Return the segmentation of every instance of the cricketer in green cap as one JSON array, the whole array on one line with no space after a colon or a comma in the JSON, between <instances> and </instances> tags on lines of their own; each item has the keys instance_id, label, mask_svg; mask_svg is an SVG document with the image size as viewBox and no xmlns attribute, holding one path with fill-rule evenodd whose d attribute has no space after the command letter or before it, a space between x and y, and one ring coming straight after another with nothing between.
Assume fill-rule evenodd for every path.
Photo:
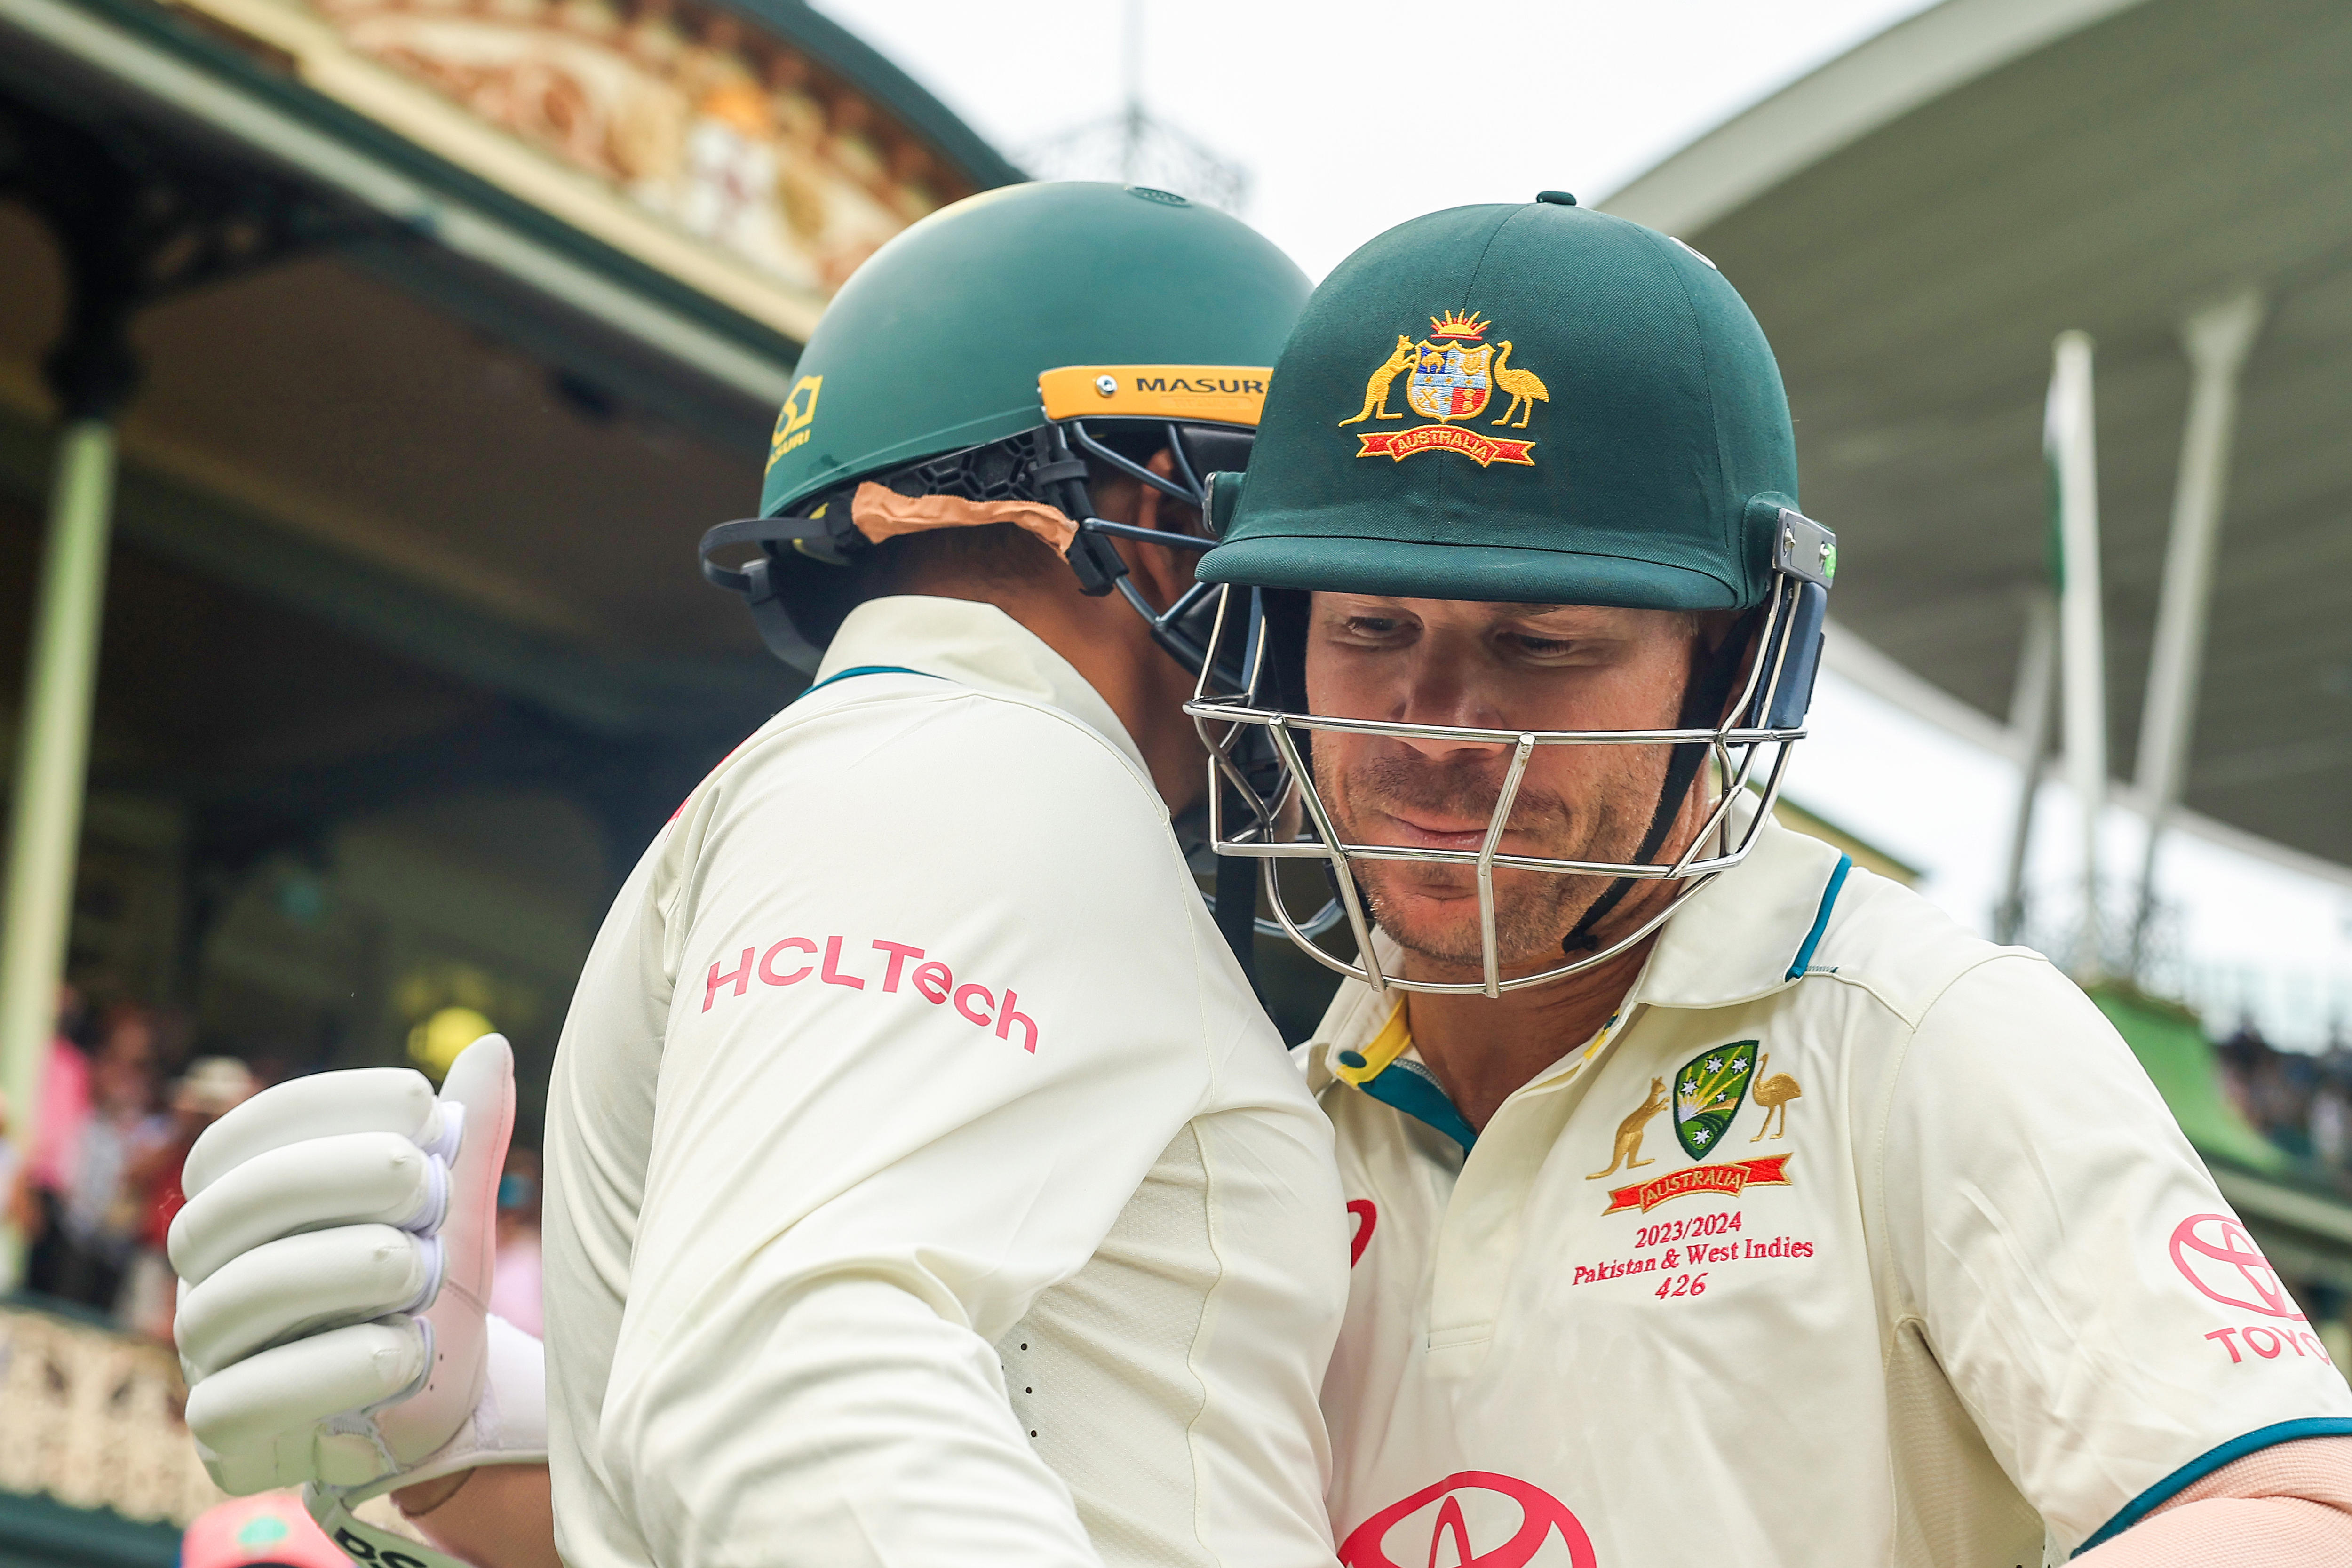
<instances>
[{"instance_id":1,"label":"cricketer in green cap","mask_svg":"<svg viewBox=\"0 0 2352 1568\"><path fill-rule=\"evenodd\" d=\"M1263 859L1276 914L1318 961L1378 987L1488 994L1546 984L1611 961L1656 929L1684 895L1743 858L1768 811L1810 697L1835 550L1832 534L1797 511L1795 446L1771 349L1739 296L1706 258L1676 240L1551 194L1531 205L1454 208L1403 224L1360 249L1317 291L1277 364L1250 473L1213 479L1212 524L1223 542L1202 562L1201 580L1226 585L1218 630L1242 679L1204 676L1192 710L1245 810L1215 826L1219 852ZM1275 862L1323 859L1357 941L1352 960L1326 952L1288 912ZM1412 953L1411 973L1385 973L1370 936L1376 921ZM1764 810L1736 806L1759 784Z\"/></svg>"},{"instance_id":2,"label":"cricketer in green cap","mask_svg":"<svg viewBox=\"0 0 2352 1568\"><path fill-rule=\"evenodd\" d=\"M1220 657L1187 706L1244 809L1213 826L1219 852L1264 868L1276 901L1323 869L1357 936L1352 955L1302 944L1347 976L1297 1058L1332 1128L1351 1230L1349 1307L1321 1389L1332 1458L1324 1494L1342 1568L1449 1563L1715 1568L1727 1562L1848 1568L2076 1562L2084 1565L2352 1563L2352 1394L2294 1303L2100 1008L2037 952L1979 940L1917 893L1770 819L1772 796L1805 719L1835 543L1798 512L1790 416L1758 324L1708 259L1664 235L1558 200L1432 214L1375 238L1323 283L1277 363L1245 486L1211 484Z\"/></svg>"}]
</instances>

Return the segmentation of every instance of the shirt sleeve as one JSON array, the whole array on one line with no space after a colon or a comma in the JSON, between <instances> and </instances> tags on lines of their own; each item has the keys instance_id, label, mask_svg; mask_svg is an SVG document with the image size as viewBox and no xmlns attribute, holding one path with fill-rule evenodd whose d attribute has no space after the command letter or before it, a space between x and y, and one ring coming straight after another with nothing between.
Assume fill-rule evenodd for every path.
<instances>
[{"instance_id":1,"label":"shirt sleeve","mask_svg":"<svg viewBox=\"0 0 2352 1568\"><path fill-rule=\"evenodd\" d=\"M1079 1269L1210 1086L1201 960L1186 900L1196 900L1155 795L1099 740L1036 710L969 694L882 705L813 721L805 740L745 762L709 805L675 915L675 980L630 1288L597 1439L600 1460L661 1568L736 1568L750 1563L1075 1566L1097 1562L1066 1487L1035 1456L1009 1404L993 1343L1015 1326L1040 1290Z\"/></svg>"},{"instance_id":2,"label":"shirt sleeve","mask_svg":"<svg viewBox=\"0 0 2352 1568\"><path fill-rule=\"evenodd\" d=\"M2068 1550L2154 1506L2198 1475L2261 1443L2352 1429L2352 1390L2220 1193L2129 1048L2083 993L2040 958L2005 954L1969 970L1927 1008L1895 1074L1880 1153L1890 1255L1903 1300L2001 1467Z\"/></svg>"}]
</instances>

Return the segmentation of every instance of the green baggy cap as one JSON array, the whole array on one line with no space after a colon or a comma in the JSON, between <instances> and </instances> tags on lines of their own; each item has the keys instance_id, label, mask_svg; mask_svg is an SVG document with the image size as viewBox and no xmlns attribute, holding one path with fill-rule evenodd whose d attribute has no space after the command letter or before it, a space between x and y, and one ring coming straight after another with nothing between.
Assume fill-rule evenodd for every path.
<instances>
[{"instance_id":1,"label":"green baggy cap","mask_svg":"<svg viewBox=\"0 0 2352 1568\"><path fill-rule=\"evenodd\" d=\"M1751 608L1769 592L1778 507L1798 504L1794 444L1782 384L1769 344L1743 300L1706 258L1666 235L1547 195L1535 204L1459 207L1411 220L1359 248L1315 293L1276 365L1245 483L1199 576L1208 582L1442 598L1683 609Z\"/></svg>"}]
</instances>

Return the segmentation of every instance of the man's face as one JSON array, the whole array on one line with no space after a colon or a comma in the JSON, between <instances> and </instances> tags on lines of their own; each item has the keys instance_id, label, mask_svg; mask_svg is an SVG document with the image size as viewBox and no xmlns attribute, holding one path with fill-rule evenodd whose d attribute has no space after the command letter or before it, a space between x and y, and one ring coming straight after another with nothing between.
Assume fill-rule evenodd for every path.
<instances>
[{"instance_id":1,"label":"man's face","mask_svg":"<svg viewBox=\"0 0 2352 1568\"><path fill-rule=\"evenodd\" d=\"M1310 710L1319 715L1445 726L1517 730L1639 730L1674 727L1691 666L1695 617L1678 612L1414 599L1318 592L1313 596L1305 663ZM1482 845L1509 763L1509 747L1316 732L1312 742L1315 781L1345 842L1475 850ZM1619 862L1633 858L1657 807L1670 748L1661 745L1552 745L1533 751L1498 853ZM1482 963L1475 879L1469 867L1359 860L1358 874L1381 927L1403 948L1447 969ZM1607 879L1504 869L1494 874L1498 956L1507 974L1559 963L1562 941Z\"/></svg>"}]
</instances>

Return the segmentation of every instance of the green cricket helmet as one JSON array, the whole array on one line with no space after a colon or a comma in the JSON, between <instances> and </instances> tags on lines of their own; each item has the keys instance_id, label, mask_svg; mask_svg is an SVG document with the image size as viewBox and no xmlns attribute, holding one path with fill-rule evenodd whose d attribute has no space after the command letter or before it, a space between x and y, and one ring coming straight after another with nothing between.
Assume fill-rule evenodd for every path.
<instances>
[{"instance_id":1,"label":"green cricket helmet","mask_svg":"<svg viewBox=\"0 0 2352 1568\"><path fill-rule=\"evenodd\" d=\"M703 537L705 576L747 596L767 645L784 660L810 672L852 602L850 563L874 545L856 520L853 498L870 481L898 496L1042 503L1076 526L1065 554L1088 594L1122 591L1173 655L1197 668L1207 630L1207 585L1159 611L1134 588L1110 540L1122 535L1206 550L1211 541L1097 520L1087 487L1089 469L1118 471L1205 511L1205 475L1244 466L1273 363L1309 293L1306 277L1277 247L1240 221L1164 191L1073 182L1024 184L982 193L922 219L882 247L840 289L809 340L772 434L759 517L719 525ZM1139 461L1163 447L1173 453L1175 474L1163 478ZM713 552L751 545L758 552L732 569L713 562Z\"/></svg>"},{"instance_id":2,"label":"green cricket helmet","mask_svg":"<svg viewBox=\"0 0 2352 1568\"><path fill-rule=\"evenodd\" d=\"M1201 563L1200 580L1223 585L1210 668L1190 706L1242 811L1213 825L1218 852L1261 859L1278 917L1320 962L1381 987L1494 994L1587 970L1643 939L1676 907L1604 943L1591 934L1637 879L1682 879L1684 896L1745 857L1773 799L1810 698L1836 558L1833 535L1798 511L1795 449L1785 395L1771 349L1744 301L1710 260L1679 240L1547 192L1532 205L1459 207L1406 222L1360 248L1317 291L1276 366L1249 474L1213 477L1210 527L1222 542ZM1696 653L1679 721L1673 731L1485 731L1317 716L1307 706L1303 674L1307 595L1314 589L1411 597L1734 613L1734 635ZM1507 755L1484 852L1342 844L1316 791L1307 751L1316 730L1492 744ZM1664 784L1650 829L1629 862L1572 862L1493 854L1535 747L1597 743L1667 746ZM1486 973L1477 984L1411 983L1382 974L1350 862L1378 859L1447 860L1476 868ZM1562 964L1526 977L1500 978L1491 879L1494 867L1614 879L1568 935ZM1358 944L1353 962L1325 953L1290 918L1272 870L1286 857L1325 859ZM1704 762L1717 758L1725 787L1696 841L1671 860L1658 858ZM1762 792L1759 809L1734 808L1753 784Z\"/></svg>"}]
</instances>

